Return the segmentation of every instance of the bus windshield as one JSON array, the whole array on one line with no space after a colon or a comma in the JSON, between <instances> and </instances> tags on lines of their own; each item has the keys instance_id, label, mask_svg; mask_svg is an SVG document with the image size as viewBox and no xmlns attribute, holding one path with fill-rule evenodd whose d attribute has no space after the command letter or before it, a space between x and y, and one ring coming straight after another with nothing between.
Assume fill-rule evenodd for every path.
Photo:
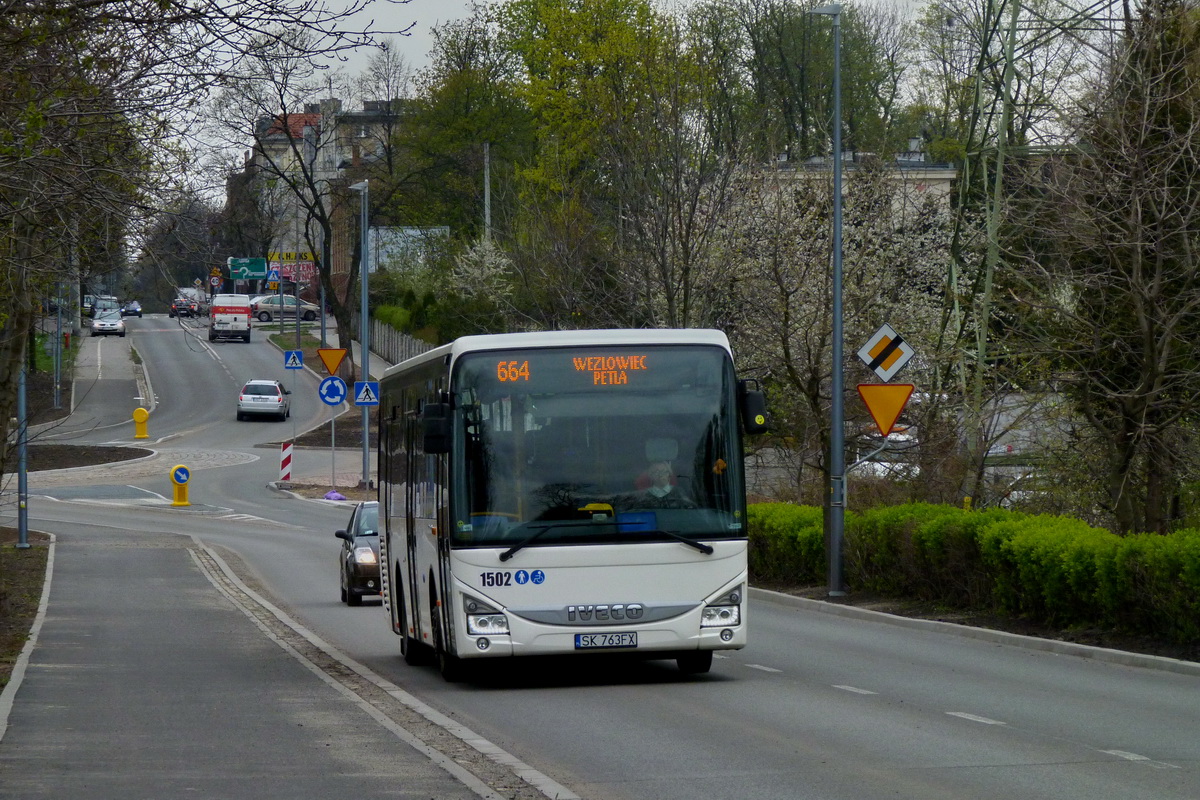
<instances>
[{"instance_id":1,"label":"bus windshield","mask_svg":"<svg viewBox=\"0 0 1200 800\"><path fill-rule=\"evenodd\" d=\"M569 543L625 543L687 539L745 538L734 371L726 350L706 345L649 345L527 349L468 353L457 360L452 377L455 416L454 545L469 547L540 546Z\"/></svg>"}]
</instances>

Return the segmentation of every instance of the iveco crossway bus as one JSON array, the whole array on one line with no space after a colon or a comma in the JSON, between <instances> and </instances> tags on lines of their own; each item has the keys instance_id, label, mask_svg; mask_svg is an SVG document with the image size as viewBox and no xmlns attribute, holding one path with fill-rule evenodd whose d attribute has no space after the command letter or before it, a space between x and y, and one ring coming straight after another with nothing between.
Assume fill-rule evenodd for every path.
<instances>
[{"instance_id":1,"label":"iveco crossway bus","mask_svg":"<svg viewBox=\"0 0 1200 800\"><path fill-rule=\"evenodd\" d=\"M703 330L605 330L467 336L388 369L380 385L381 578L384 601L406 661L417 664L431 655L447 679L456 679L466 667L488 658L561 654L622 653L644 658L674 659L683 672L707 672L715 650L743 648L747 640L747 542L742 435L765 430L763 393L736 377L729 343L722 332Z\"/></svg>"}]
</instances>

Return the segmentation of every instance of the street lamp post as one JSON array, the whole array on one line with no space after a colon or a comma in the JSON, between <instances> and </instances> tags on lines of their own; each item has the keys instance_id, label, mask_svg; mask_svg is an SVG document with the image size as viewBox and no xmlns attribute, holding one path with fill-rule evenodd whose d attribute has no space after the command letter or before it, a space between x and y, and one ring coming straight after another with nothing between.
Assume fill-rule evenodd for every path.
<instances>
[{"instance_id":1,"label":"street lamp post","mask_svg":"<svg viewBox=\"0 0 1200 800\"><path fill-rule=\"evenodd\" d=\"M368 209L369 191L368 179L352 185L348 188L361 193L361 239L360 282L361 286L359 332L361 359L361 374L364 381L370 379L369 367L370 337L368 298L369 254ZM370 487L369 406L363 405L362 413L362 488Z\"/></svg>"},{"instance_id":2,"label":"street lamp post","mask_svg":"<svg viewBox=\"0 0 1200 800\"><path fill-rule=\"evenodd\" d=\"M842 258L842 174L840 52L841 40L840 19L842 7L839 3L813 8L810 13L832 16L834 51L833 82L834 108L832 128L833 167L832 298L833 331L832 338L831 424L830 449L830 539L828 573L828 596L841 596L845 594L843 553L844 533L845 495L843 351Z\"/></svg>"}]
</instances>

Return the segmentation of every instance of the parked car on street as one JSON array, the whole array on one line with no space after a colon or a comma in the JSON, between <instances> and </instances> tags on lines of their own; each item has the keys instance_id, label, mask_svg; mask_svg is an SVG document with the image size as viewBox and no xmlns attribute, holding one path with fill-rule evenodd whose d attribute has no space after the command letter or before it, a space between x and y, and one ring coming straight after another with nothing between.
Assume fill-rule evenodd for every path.
<instances>
[{"instance_id":1,"label":"parked car on street","mask_svg":"<svg viewBox=\"0 0 1200 800\"><path fill-rule=\"evenodd\" d=\"M238 396L237 413L237 420L241 421L249 417L273 416L281 421L290 416L290 392L284 388L279 381L273 380L255 379L247 382L242 388Z\"/></svg>"},{"instance_id":2,"label":"parked car on street","mask_svg":"<svg viewBox=\"0 0 1200 800\"><path fill-rule=\"evenodd\" d=\"M302 320L309 321L316 320L320 312L319 306L301 301L295 297L288 295L265 295L254 299L251 304L252 311L258 320L262 322L269 322L276 318L295 318L298 313Z\"/></svg>"},{"instance_id":3,"label":"parked car on street","mask_svg":"<svg viewBox=\"0 0 1200 800\"><path fill-rule=\"evenodd\" d=\"M128 301L121 309L121 316L136 316L140 319L143 315L142 309L139 301L133 300L135 301Z\"/></svg>"},{"instance_id":4,"label":"parked car on street","mask_svg":"<svg viewBox=\"0 0 1200 800\"><path fill-rule=\"evenodd\" d=\"M126 327L123 319L119 311L110 310L108 311L99 311L90 324L92 336L109 335L118 335L122 337L126 336Z\"/></svg>"},{"instance_id":5,"label":"parked car on street","mask_svg":"<svg viewBox=\"0 0 1200 800\"><path fill-rule=\"evenodd\" d=\"M192 318L198 315L198 306L195 301L185 298L176 298L172 303L169 309L168 317L185 317Z\"/></svg>"},{"instance_id":6,"label":"parked car on street","mask_svg":"<svg viewBox=\"0 0 1200 800\"><path fill-rule=\"evenodd\" d=\"M375 500L356 504L346 528L335 532L335 536L343 541L339 557L339 576L341 601L353 606L360 606L365 596L378 596L381 590L380 585L378 518L378 504Z\"/></svg>"}]
</instances>

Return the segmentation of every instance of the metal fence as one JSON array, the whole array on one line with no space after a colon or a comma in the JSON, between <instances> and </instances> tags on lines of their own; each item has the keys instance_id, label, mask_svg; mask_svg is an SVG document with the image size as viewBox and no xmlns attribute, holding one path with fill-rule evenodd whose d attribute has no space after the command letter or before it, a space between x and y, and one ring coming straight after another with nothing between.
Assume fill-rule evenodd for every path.
<instances>
[{"instance_id":1,"label":"metal fence","mask_svg":"<svg viewBox=\"0 0 1200 800\"><path fill-rule=\"evenodd\" d=\"M387 324L371 318L370 345L371 352L378 355L387 362L394 365L432 349L433 345L396 330ZM355 312L353 319L356 331L359 330L359 315Z\"/></svg>"}]
</instances>

